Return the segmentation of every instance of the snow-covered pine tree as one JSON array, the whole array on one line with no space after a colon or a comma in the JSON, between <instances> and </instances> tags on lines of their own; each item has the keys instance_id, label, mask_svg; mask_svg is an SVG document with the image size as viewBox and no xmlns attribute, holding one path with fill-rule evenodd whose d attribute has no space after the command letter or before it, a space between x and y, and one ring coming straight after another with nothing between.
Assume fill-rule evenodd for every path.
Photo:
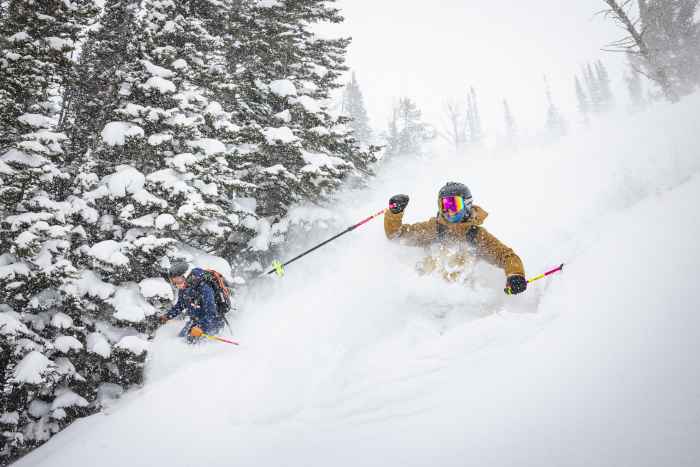
<instances>
[{"instance_id":1,"label":"snow-covered pine tree","mask_svg":"<svg viewBox=\"0 0 700 467\"><path fill-rule=\"evenodd\" d=\"M517 126L509 105L507 100L505 98L503 101L504 115L505 132L506 138L506 142L510 145L516 144L517 138Z\"/></svg>"},{"instance_id":2,"label":"snow-covered pine tree","mask_svg":"<svg viewBox=\"0 0 700 467\"><path fill-rule=\"evenodd\" d=\"M57 97L71 75L73 68L71 57L84 25L93 19L97 11L92 0L75 1L68 6L59 1L37 3L29 0L14 0L3 3L2 31L0 41L0 149L26 138L37 140L32 128L38 128L38 117L29 122L29 117L18 120L23 114L38 115L53 119L50 123L55 124L55 119L60 117ZM45 126L50 122L44 121Z\"/></svg>"},{"instance_id":3,"label":"snow-covered pine tree","mask_svg":"<svg viewBox=\"0 0 700 467\"><path fill-rule=\"evenodd\" d=\"M208 104L182 76L196 76L198 65L180 73L157 65L173 63L172 55L195 45L194 37L207 39L195 17L190 25L180 12L171 10L172 2L146 4L145 16L138 37L145 38L142 50L111 48L128 58L101 71L108 92L98 97L85 93L93 102L103 98L105 107L114 111L102 118L113 120L104 125L97 150L80 156L80 167L71 189L83 194L56 203L41 193L31 201L68 223L63 229L68 235L61 236L57 226L49 225L35 232L53 236L51 244L39 251L41 279L47 283L29 302L29 309L37 309L26 331L13 325L18 343L33 339L6 368L8 394L13 394L6 411L16 413L10 420L22 437L13 437L13 453L40 443L76 417L100 407L102 401L141 381L147 343L141 333L155 324L146 318L157 313L153 304L167 302L173 295L167 283L158 276L173 254L174 232L181 224L189 236L214 225L196 221L205 217L208 223L221 209L206 202L205 196L211 196L214 188L192 174L204 172L218 146L215 141L200 138L196 126L206 119L199 114L216 113L216 106ZM23 245L15 244L11 254L3 256L3 292L23 287L21 278L32 270L18 261L25 250L36 256L30 237L21 237ZM6 219L12 233L26 226L33 218L25 213ZM15 310L26 310L23 295L15 292L2 299ZM196 55L208 47L200 44L199 49L185 51L182 56L196 65L206 62ZM55 266L45 257L50 253L62 253L63 260ZM70 274L45 277L59 270L60 263ZM178 49L167 41L178 43L177 34L187 41ZM25 390L35 395L36 403L22 395ZM54 221L44 213L40 213L43 224ZM148 20L164 20L159 30ZM201 245L187 235L189 244ZM201 235L207 242L216 235ZM194 166L191 174L183 168ZM29 402L29 408L16 405ZM157 196L162 189L168 196ZM199 229L187 227L189 221ZM165 37L157 36L165 28Z\"/></svg>"},{"instance_id":4,"label":"snow-covered pine tree","mask_svg":"<svg viewBox=\"0 0 700 467\"><path fill-rule=\"evenodd\" d=\"M483 136L481 118L478 106L477 97L474 87L471 87L467 96L467 118L469 129L469 143L477 145L482 142Z\"/></svg>"},{"instance_id":5,"label":"snow-covered pine tree","mask_svg":"<svg viewBox=\"0 0 700 467\"><path fill-rule=\"evenodd\" d=\"M639 12L639 29L643 32L642 37L649 51L651 60L645 58L637 54L631 56L636 59L637 64L645 68L650 76L655 77L660 69L665 74L674 93L681 96L691 93L700 83L700 20L698 16L700 9L700 2L696 0L640 0L638 4Z\"/></svg>"},{"instance_id":6,"label":"snow-covered pine tree","mask_svg":"<svg viewBox=\"0 0 700 467\"><path fill-rule=\"evenodd\" d=\"M634 113L639 112L645 108L647 104L645 97L640 73L639 73L633 68L631 66L627 73L625 73L624 78L627 86L629 97L629 112Z\"/></svg>"},{"instance_id":7,"label":"snow-covered pine tree","mask_svg":"<svg viewBox=\"0 0 700 467\"><path fill-rule=\"evenodd\" d=\"M356 78L355 71L351 75L351 79L347 84L343 93L341 113L348 116L351 120L348 125L352 130L354 135L358 142L366 145L370 144L372 136L372 131L369 122L369 118L365 108L362 93Z\"/></svg>"},{"instance_id":8,"label":"snow-covered pine tree","mask_svg":"<svg viewBox=\"0 0 700 467\"><path fill-rule=\"evenodd\" d=\"M545 76L545 89L547 102L546 125L547 136L552 139L557 139L567 134L567 124L556 105L554 103L552 98L551 91L547 78Z\"/></svg>"},{"instance_id":9,"label":"snow-covered pine tree","mask_svg":"<svg viewBox=\"0 0 700 467\"><path fill-rule=\"evenodd\" d=\"M385 153L387 156L406 155L420 155L423 151L423 144L432 137L429 127L422 120L421 112L413 101L409 98L401 98L393 110L386 137L386 146Z\"/></svg>"},{"instance_id":10,"label":"snow-covered pine tree","mask_svg":"<svg viewBox=\"0 0 700 467\"><path fill-rule=\"evenodd\" d=\"M86 95L74 108L76 122L81 118L81 107L88 113L100 99L107 110L99 115L101 129L94 144L80 159L81 169L76 181L84 203L96 212L95 219L86 228L80 253L82 281L94 284L101 293L89 293L89 289L73 283L71 289L110 325L133 328L133 332L148 330L154 323L148 318L157 312L152 305L172 298L169 286L160 277L179 245L212 251L227 239L241 219L225 209L230 203L215 181L223 173L230 177L229 165L220 157L227 151L224 143L211 136L234 132L236 128L221 109L221 105L207 97L209 90L203 87L217 79L220 73L212 68L221 42L205 28L220 14L217 2L177 2L150 0L142 3L143 10L135 11L135 2L117 2L107 9L101 29L91 36L90 50L81 65L98 80L104 92L96 96L89 88L80 89L77 96ZM125 28L142 38L135 46L121 37ZM127 364L122 372L140 374ZM128 29L119 19L134 21ZM118 60L108 60L111 54L121 56ZM119 376L122 383L136 381Z\"/></svg>"},{"instance_id":11,"label":"snow-covered pine tree","mask_svg":"<svg viewBox=\"0 0 700 467\"><path fill-rule=\"evenodd\" d=\"M700 23L698 16L700 4L699 0L640 0L636 2L611 0L605 0L609 7L606 14L623 27L627 31L628 36L612 44L613 50L627 53L636 68L657 84L666 98L673 102L690 93L700 84Z\"/></svg>"},{"instance_id":12,"label":"snow-covered pine tree","mask_svg":"<svg viewBox=\"0 0 700 467\"><path fill-rule=\"evenodd\" d=\"M300 0L292 2L262 3L250 1L239 2L232 8L226 27L225 61L231 84L222 103L240 127L235 140L236 172L241 182L232 195L238 199L253 199L251 209L262 218L255 228L258 236L241 252L248 256L257 254L262 262L271 244L277 244L285 238L286 223L283 219L291 205L303 199L319 200L327 196L348 176L364 178L375 159L376 148L361 150L356 139L347 129L348 117L334 115L329 109L331 91L342 86L338 80L347 69L343 59L349 39L323 39L310 32L314 23L343 21L338 10L329 6L331 2L316 0Z\"/></svg>"},{"instance_id":13,"label":"snow-covered pine tree","mask_svg":"<svg viewBox=\"0 0 700 467\"><path fill-rule=\"evenodd\" d=\"M90 411L88 399L94 399L94 393L76 367L75 359L84 349L85 331L73 318L81 311L61 287L78 272L71 260L72 242L80 229L73 221L78 209L70 196L71 176L63 170L66 135L57 128L64 107L59 95L73 75L72 54L85 26L94 19L97 10L92 1L42 2L13 0L5 3L1 20L0 97L2 108L0 119L0 325L4 349L0 374L2 389L0 400L2 442L0 462L7 462L43 442L75 418Z\"/></svg>"},{"instance_id":14,"label":"snow-covered pine tree","mask_svg":"<svg viewBox=\"0 0 700 467\"><path fill-rule=\"evenodd\" d=\"M579 80L578 76L575 76L575 94L576 92L578 110L581 116L581 121L585 126L589 126L590 122L589 116L591 108L591 104L588 97L585 92Z\"/></svg>"},{"instance_id":15,"label":"snow-covered pine tree","mask_svg":"<svg viewBox=\"0 0 700 467\"><path fill-rule=\"evenodd\" d=\"M583 75L590 101L590 108L593 114L598 114L603 111L603 98L601 89L596 75L594 74L593 69L590 63L583 67Z\"/></svg>"},{"instance_id":16,"label":"snow-covered pine tree","mask_svg":"<svg viewBox=\"0 0 700 467\"><path fill-rule=\"evenodd\" d=\"M71 163L84 156L86 151L96 149L100 133L106 124L112 119L114 111L119 105L130 86L129 77L139 65L140 53L139 41L133 39L137 36L137 17L141 0L120 0L106 2L100 19L99 27L91 29L83 45L79 61L76 67L76 79L69 84L66 93L66 115L63 126L70 137L70 151Z\"/></svg>"},{"instance_id":17,"label":"snow-covered pine tree","mask_svg":"<svg viewBox=\"0 0 700 467\"><path fill-rule=\"evenodd\" d=\"M87 150L75 160L81 165L74 187L85 209L94 212L90 222L85 222L75 263L80 267L78 279L67 283L64 288L93 320L87 342L91 359L86 359L101 394L117 394L142 380L147 347L146 334L156 326L155 314L169 305L173 297L169 284L159 276L174 257L188 258L192 248L222 254L236 228L247 221L236 214L227 191L237 181L226 157L228 151L222 139L232 140L238 130L220 104L211 98L225 75L221 70L221 39L211 31L226 11L219 10L220 2L175 2L148 0L137 11L137 2L113 2L105 12L101 28L92 35L81 67L94 83L79 88L72 116L77 121L91 113L98 101L104 108L93 125L96 136L85 133ZM130 31L140 41L123 41L124 31Z\"/></svg>"},{"instance_id":18,"label":"snow-covered pine tree","mask_svg":"<svg viewBox=\"0 0 700 467\"><path fill-rule=\"evenodd\" d=\"M614 105L614 98L609 75L602 61L598 60L595 64L596 78L600 92L600 96L602 107L602 109L606 111L611 109Z\"/></svg>"},{"instance_id":19,"label":"snow-covered pine tree","mask_svg":"<svg viewBox=\"0 0 700 467\"><path fill-rule=\"evenodd\" d=\"M326 2L311 0L272 5L249 0L239 2L147 0L108 2L100 25L86 42L78 71L80 84L70 87L61 106L46 106L46 95L58 94L58 86L41 80L64 76L48 68L27 81L40 90L26 99L18 94L24 86L1 86L0 100L9 105L2 115L3 158L1 163L2 255L0 260L2 360L3 399L3 455L12 457L42 441L81 414L97 409L102 401L141 381L147 346L144 333L153 328L156 308L173 298L169 285L158 276L174 256L186 257L194 247L222 255L241 268L270 247L270 237L284 238L285 214L294 200L322 198L348 176L365 177L377 148L361 151L352 135L345 130L348 118L331 114L325 103L345 69L343 58L348 39L322 40L310 31L311 23L343 19ZM27 76L16 72L18 56L13 47L27 43L24 31L10 27L13 19L18 25L30 2L10 2L18 15L3 16L3 30L12 33L2 39L2 85ZM67 137L54 131L59 116L74 140L68 155L60 145ZM30 135L21 125L38 127ZM58 52L51 57L59 62L66 57ZM50 15L35 8L43 21ZM58 169L68 161L69 174Z\"/></svg>"},{"instance_id":20,"label":"snow-covered pine tree","mask_svg":"<svg viewBox=\"0 0 700 467\"><path fill-rule=\"evenodd\" d=\"M393 156L398 154L399 130L398 106L395 105L392 109L392 113L387 125L387 130L383 135L385 142L385 148L384 150L385 156Z\"/></svg>"}]
</instances>

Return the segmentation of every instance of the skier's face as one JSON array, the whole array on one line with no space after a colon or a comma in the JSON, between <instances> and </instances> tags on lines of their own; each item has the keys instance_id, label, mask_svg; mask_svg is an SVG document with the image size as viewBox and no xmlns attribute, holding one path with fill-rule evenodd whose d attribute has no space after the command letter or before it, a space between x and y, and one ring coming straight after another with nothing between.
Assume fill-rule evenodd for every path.
<instances>
[{"instance_id":1,"label":"skier's face","mask_svg":"<svg viewBox=\"0 0 700 467\"><path fill-rule=\"evenodd\" d=\"M171 282L176 288L180 289L184 289L186 285L186 279L182 276L176 276L172 278L171 277Z\"/></svg>"}]
</instances>

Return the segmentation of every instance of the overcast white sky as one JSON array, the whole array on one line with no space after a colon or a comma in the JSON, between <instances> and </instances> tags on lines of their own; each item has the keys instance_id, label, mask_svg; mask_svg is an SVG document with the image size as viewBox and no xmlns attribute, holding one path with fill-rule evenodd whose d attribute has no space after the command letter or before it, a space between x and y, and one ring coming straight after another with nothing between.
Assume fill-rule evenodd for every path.
<instances>
[{"instance_id":1,"label":"overcast white sky","mask_svg":"<svg viewBox=\"0 0 700 467\"><path fill-rule=\"evenodd\" d=\"M618 100L626 101L622 79L624 61L621 55L602 52L600 48L624 34L610 21L594 14L605 6L602 0L499 0L495 1L453 0L416 1L408 0L338 0L337 4L342 10L347 22L331 30L353 38L346 61L356 72L374 128L384 130L393 101L400 96L409 96L416 100L428 121L437 125L444 101L450 98L462 98L470 84L476 88L486 131L491 134L503 131L502 99L507 98L520 128L534 132L544 124L545 101L543 74L549 77L555 101L570 120L576 117L573 77L586 61L603 59L618 90Z\"/></svg>"}]
</instances>

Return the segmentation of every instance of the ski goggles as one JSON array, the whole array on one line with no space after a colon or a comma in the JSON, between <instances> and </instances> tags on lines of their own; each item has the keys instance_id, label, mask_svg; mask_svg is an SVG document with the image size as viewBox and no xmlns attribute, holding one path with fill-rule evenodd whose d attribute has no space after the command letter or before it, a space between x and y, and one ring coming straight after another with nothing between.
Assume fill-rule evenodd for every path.
<instances>
[{"instance_id":1,"label":"ski goggles","mask_svg":"<svg viewBox=\"0 0 700 467\"><path fill-rule=\"evenodd\" d=\"M471 208L471 199L467 201L461 196L448 196L440 199L440 208L443 213L453 215L460 212L465 211L463 210L469 211Z\"/></svg>"},{"instance_id":2,"label":"ski goggles","mask_svg":"<svg viewBox=\"0 0 700 467\"><path fill-rule=\"evenodd\" d=\"M471 211L471 206L472 204L471 199L466 200L461 196L448 196L439 199L439 208L447 220L451 222L456 222L469 215Z\"/></svg>"}]
</instances>

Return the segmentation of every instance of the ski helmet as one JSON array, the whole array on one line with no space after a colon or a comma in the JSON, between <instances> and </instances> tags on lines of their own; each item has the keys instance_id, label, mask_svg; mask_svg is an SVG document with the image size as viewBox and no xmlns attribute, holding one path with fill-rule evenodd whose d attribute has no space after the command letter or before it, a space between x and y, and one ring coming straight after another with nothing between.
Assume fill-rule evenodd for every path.
<instances>
[{"instance_id":1,"label":"ski helmet","mask_svg":"<svg viewBox=\"0 0 700 467\"><path fill-rule=\"evenodd\" d=\"M168 272L168 277L171 278L180 276L184 277L187 273L189 269L189 265L183 261L179 261L172 264Z\"/></svg>"},{"instance_id":2,"label":"ski helmet","mask_svg":"<svg viewBox=\"0 0 700 467\"><path fill-rule=\"evenodd\" d=\"M453 223L457 223L470 216L472 204L472 196L468 187L462 183L454 182L447 182L440 190L438 194L438 206L440 214L446 221ZM444 200L455 197L460 198L459 203L451 203L453 207L458 209L456 213L449 215L446 213L443 205Z\"/></svg>"}]
</instances>

